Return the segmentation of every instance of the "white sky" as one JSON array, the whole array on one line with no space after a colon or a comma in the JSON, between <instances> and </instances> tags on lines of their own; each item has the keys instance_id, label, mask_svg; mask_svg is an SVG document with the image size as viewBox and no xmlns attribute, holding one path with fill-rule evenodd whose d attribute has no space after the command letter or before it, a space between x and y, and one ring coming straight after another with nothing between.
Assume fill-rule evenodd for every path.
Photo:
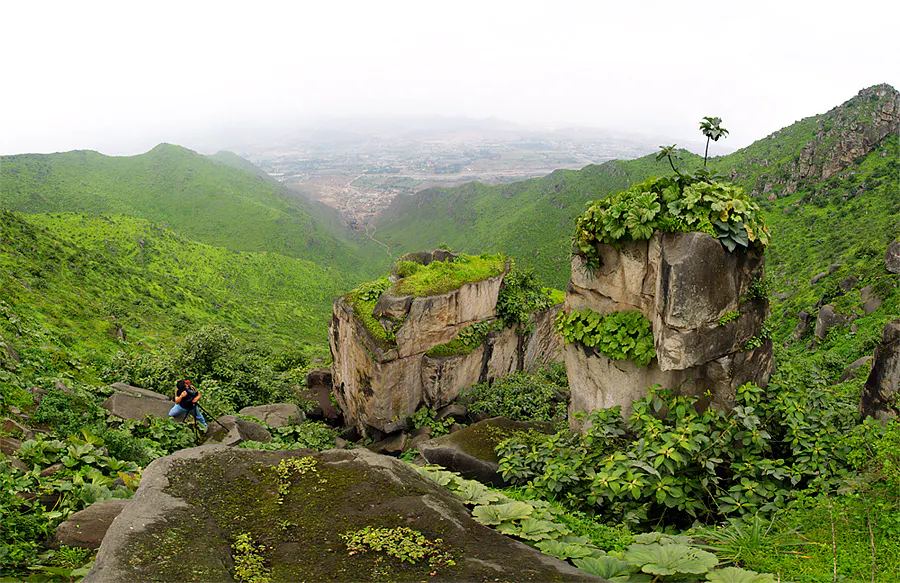
<instances>
[{"instance_id":1,"label":"white sky","mask_svg":"<svg viewBox=\"0 0 900 583\"><path fill-rule=\"evenodd\" d=\"M3 3L0 9L0 154L95 149L108 154L134 154L165 141L187 145L200 136L235 126L245 130L323 115L438 115L493 116L517 122L591 125L700 139L696 124L704 115L719 115L731 133L723 145L739 148L803 117L825 112L870 85L886 82L900 88L900 2L871 0L660 2L646 0L513 2L492 0L468 1L261 1L46 2L32 0Z\"/></svg>"}]
</instances>

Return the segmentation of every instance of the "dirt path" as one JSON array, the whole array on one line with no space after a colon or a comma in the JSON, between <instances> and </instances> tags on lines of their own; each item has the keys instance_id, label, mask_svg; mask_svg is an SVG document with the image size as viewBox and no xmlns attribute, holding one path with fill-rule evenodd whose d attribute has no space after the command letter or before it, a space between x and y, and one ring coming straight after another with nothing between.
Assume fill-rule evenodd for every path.
<instances>
[{"instance_id":1,"label":"dirt path","mask_svg":"<svg viewBox=\"0 0 900 583\"><path fill-rule=\"evenodd\" d=\"M376 227L370 223L365 223L366 236L370 239L384 248L389 258L393 259L390 249L386 244L380 241L375 238Z\"/></svg>"}]
</instances>

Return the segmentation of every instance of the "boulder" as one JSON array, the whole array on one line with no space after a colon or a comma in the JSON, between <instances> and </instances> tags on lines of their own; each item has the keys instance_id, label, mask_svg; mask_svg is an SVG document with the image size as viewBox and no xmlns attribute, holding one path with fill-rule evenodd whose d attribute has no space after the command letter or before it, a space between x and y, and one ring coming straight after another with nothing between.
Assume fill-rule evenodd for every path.
<instances>
[{"instance_id":1,"label":"boulder","mask_svg":"<svg viewBox=\"0 0 900 583\"><path fill-rule=\"evenodd\" d=\"M900 416L900 319L887 323L884 329L881 343L877 346L874 352L872 369L864 387L859 407L861 418L872 417L882 421Z\"/></svg>"},{"instance_id":2,"label":"boulder","mask_svg":"<svg viewBox=\"0 0 900 583\"><path fill-rule=\"evenodd\" d=\"M418 443L417 448L428 463L442 466L451 471L460 473L463 477L498 487L503 487L508 485L499 472L499 459L494 450L497 444L514 433L531 429L546 433L552 432L550 424L514 421L496 416L461 429L453 433Z\"/></svg>"},{"instance_id":3,"label":"boulder","mask_svg":"<svg viewBox=\"0 0 900 583\"><path fill-rule=\"evenodd\" d=\"M396 332L396 344L375 339L358 319L345 299L341 297L335 302L329 337L334 363L334 394L346 424L356 426L363 436L374 440L374 431L390 434L406 428L409 417L423 405L436 409L450 404L464 388L557 358L562 341L552 325L558 306L535 314L531 333L526 339L511 328L492 332L483 343L468 352L445 356L428 356L430 348L453 341L461 330L473 323L493 321L502 275L464 285L457 290L435 296L414 298L400 328Z\"/></svg>"},{"instance_id":4,"label":"boulder","mask_svg":"<svg viewBox=\"0 0 900 583\"><path fill-rule=\"evenodd\" d=\"M304 421L306 417L298 405L291 403L283 403L279 404L270 404L246 407L240 410L238 414L254 417L261 420L271 427L275 428L300 423Z\"/></svg>"},{"instance_id":5,"label":"boulder","mask_svg":"<svg viewBox=\"0 0 900 583\"><path fill-rule=\"evenodd\" d=\"M9 437L0 437L0 453L10 456L14 456L18 451L22 442L20 439Z\"/></svg>"},{"instance_id":6,"label":"boulder","mask_svg":"<svg viewBox=\"0 0 900 583\"><path fill-rule=\"evenodd\" d=\"M827 277L828 273L824 272L820 272L812 277L809 284L813 285L817 284L820 281L826 277Z\"/></svg>"},{"instance_id":7,"label":"boulder","mask_svg":"<svg viewBox=\"0 0 900 583\"><path fill-rule=\"evenodd\" d=\"M886 270L895 274L900 274L900 240L896 240L888 245L885 256Z\"/></svg>"},{"instance_id":8,"label":"boulder","mask_svg":"<svg viewBox=\"0 0 900 583\"><path fill-rule=\"evenodd\" d=\"M389 579L399 581L603 581L473 521L469 510L453 495L401 461L371 453L365 449L316 451L264 451L202 446L153 461L144 471L142 482L133 499L109 528L85 583L164 581L231 581L234 576L233 544L239 536L248 536L262 558L271 581L372 581ZM418 531L430 541L438 539L456 564L430 567L428 561L404 562L378 551L349 553L343 536L372 526L386 528L404 527ZM277 469L282 460L303 458L302 467L283 479Z\"/></svg>"},{"instance_id":9,"label":"boulder","mask_svg":"<svg viewBox=\"0 0 900 583\"><path fill-rule=\"evenodd\" d=\"M53 547L58 548L62 545L85 548L93 550L100 548L103 538L116 517L123 511L131 501L127 499L112 499L93 503L86 508L71 515L68 519L57 526L53 540Z\"/></svg>"},{"instance_id":10,"label":"boulder","mask_svg":"<svg viewBox=\"0 0 900 583\"><path fill-rule=\"evenodd\" d=\"M769 314L768 299L746 299L750 286L764 276L765 258L758 250L729 253L716 238L704 233L657 233L647 241L623 242L618 247L598 245L599 267L590 270L578 255L572 260L572 276L566 291L565 309L569 312L587 308L603 315L616 311L639 310L651 323L656 357L647 366L637 367L630 361L614 361L595 350L578 344L566 346L563 351L570 385L570 426L577 431L582 423L574 414L619 405L624 415L631 413L633 401L646 395L647 387L658 384L692 395L710 394L709 401L724 408L732 406L736 387L748 381L766 383L773 366L770 341L748 351L749 341L762 335L763 322Z\"/></svg>"},{"instance_id":11,"label":"boulder","mask_svg":"<svg viewBox=\"0 0 900 583\"><path fill-rule=\"evenodd\" d=\"M125 383L117 382L110 385L110 387L115 391L139 397L143 397L166 401L171 399L167 396L157 392L129 385Z\"/></svg>"},{"instance_id":12,"label":"boulder","mask_svg":"<svg viewBox=\"0 0 900 583\"><path fill-rule=\"evenodd\" d=\"M467 415L467 408L460 404L453 403L436 411L435 418L438 420L443 420L449 417L451 417L458 422L465 422Z\"/></svg>"},{"instance_id":13,"label":"boulder","mask_svg":"<svg viewBox=\"0 0 900 583\"><path fill-rule=\"evenodd\" d=\"M857 285L859 281L857 277L853 275L849 275L841 280L838 285L839 289L845 292L849 292Z\"/></svg>"},{"instance_id":14,"label":"boulder","mask_svg":"<svg viewBox=\"0 0 900 583\"><path fill-rule=\"evenodd\" d=\"M824 340L829 330L835 327L844 325L848 318L842 314L836 313L833 305L828 304L823 306L818 312L814 334L817 339Z\"/></svg>"},{"instance_id":15,"label":"boulder","mask_svg":"<svg viewBox=\"0 0 900 583\"><path fill-rule=\"evenodd\" d=\"M271 434L260 424L231 415L218 417L215 422L211 421L208 430L206 443L215 444L221 444L227 446L235 446L245 441L254 441L268 443L272 441Z\"/></svg>"},{"instance_id":16,"label":"boulder","mask_svg":"<svg viewBox=\"0 0 900 583\"><path fill-rule=\"evenodd\" d=\"M370 451L381 454L394 455L400 454L407 446L408 436L405 431L401 431L394 434L390 435L379 441L367 446Z\"/></svg>"},{"instance_id":17,"label":"boulder","mask_svg":"<svg viewBox=\"0 0 900 583\"><path fill-rule=\"evenodd\" d=\"M873 359L873 355L867 355L856 360L849 364L844 371L836 383L841 383L851 379L855 376L857 369L869 363Z\"/></svg>"},{"instance_id":18,"label":"boulder","mask_svg":"<svg viewBox=\"0 0 900 583\"><path fill-rule=\"evenodd\" d=\"M170 410L174 404L164 396L154 392L152 396L145 396L130 392L115 391L110 397L103 402L100 406L108 411L113 415L120 418L141 420L148 416L159 418L167 417Z\"/></svg>"},{"instance_id":19,"label":"boulder","mask_svg":"<svg viewBox=\"0 0 900 583\"><path fill-rule=\"evenodd\" d=\"M798 315L798 323L793 332L791 338L795 341L802 337L804 333L805 333L810 322L811 317L809 313L802 310Z\"/></svg>"}]
</instances>

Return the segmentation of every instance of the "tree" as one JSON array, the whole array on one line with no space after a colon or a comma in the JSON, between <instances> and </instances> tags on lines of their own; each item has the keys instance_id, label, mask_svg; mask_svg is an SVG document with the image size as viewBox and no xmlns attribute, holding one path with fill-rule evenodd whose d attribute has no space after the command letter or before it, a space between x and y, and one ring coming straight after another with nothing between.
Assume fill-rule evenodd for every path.
<instances>
[{"instance_id":1,"label":"tree","mask_svg":"<svg viewBox=\"0 0 900 583\"><path fill-rule=\"evenodd\" d=\"M716 117L704 117L700 124L701 131L707 138L706 149L704 157L704 166L708 165L707 164L709 141L717 141L729 133L727 129L721 127L722 118Z\"/></svg>"}]
</instances>

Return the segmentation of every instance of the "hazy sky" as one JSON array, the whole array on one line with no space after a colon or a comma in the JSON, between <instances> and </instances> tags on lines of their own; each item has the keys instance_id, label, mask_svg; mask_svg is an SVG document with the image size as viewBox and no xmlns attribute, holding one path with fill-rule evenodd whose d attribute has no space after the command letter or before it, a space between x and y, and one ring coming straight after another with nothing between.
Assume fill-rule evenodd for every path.
<instances>
[{"instance_id":1,"label":"hazy sky","mask_svg":"<svg viewBox=\"0 0 900 583\"><path fill-rule=\"evenodd\" d=\"M322 115L438 115L493 116L518 122L592 125L698 139L697 122L705 115L719 115L731 133L724 145L737 149L801 118L823 112L855 95L861 88L884 82L900 87L899 3L894 0L708 2L621 0L615 2L433 1L218 1L88 2L4 2L0 12L0 154L94 148L107 154L134 154L165 140L189 146L209 142L202 137L237 128L251 135L254 129Z\"/></svg>"}]
</instances>

